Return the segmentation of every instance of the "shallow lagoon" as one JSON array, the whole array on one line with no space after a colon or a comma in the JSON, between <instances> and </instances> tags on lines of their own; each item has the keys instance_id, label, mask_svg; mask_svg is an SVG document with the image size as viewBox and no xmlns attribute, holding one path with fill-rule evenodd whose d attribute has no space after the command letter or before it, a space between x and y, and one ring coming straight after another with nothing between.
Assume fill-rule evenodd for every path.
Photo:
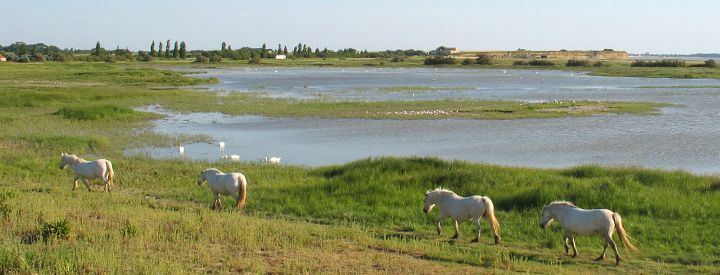
<instances>
[{"instance_id":1,"label":"shallow lagoon","mask_svg":"<svg viewBox=\"0 0 720 275\"><path fill-rule=\"evenodd\" d=\"M282 156L283 163L310 165L338 164L372 156L427 156L511 165L542 167L562 167L590 163L617 165L635 165L671 169L684 169L699 173L720 173L720 88L679 88L690 86L719 86L720 80L695 79L691 80L597 77L575 72L557 71L499 70L411 68L267 68L232 68L228 69L211 69L199 77L217 77L223 82L208 87L213 93L262 92L276 97L321 98L331 100L412 100L446 98L465 98L534 101L561 100L595 100L652 101L674 103L683 106L666 108L658 115L603 115L554 119L494 120L411 120L305 119L229 116L215 113L175 114L156 108L150 109L168 114L167 118L155 122L156 131L173 134L185 133L208 134L227 143L227 154L239 154L243 160L256 160L265 156ZM219 148L212 144L190 144L186 146L186 158L219 159ZM144 151L155 157L178 157L172 148L149 148Z\"/></svg>"}]
</instances>

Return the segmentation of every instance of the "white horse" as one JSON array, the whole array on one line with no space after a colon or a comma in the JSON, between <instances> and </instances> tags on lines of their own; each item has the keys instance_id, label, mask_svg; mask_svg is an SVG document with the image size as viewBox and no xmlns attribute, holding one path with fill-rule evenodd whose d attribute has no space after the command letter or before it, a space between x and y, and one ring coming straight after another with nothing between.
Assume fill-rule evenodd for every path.
<instances>
[{"instance_id":1,"label":"white horse","mask_svg":"<svg viewBox=\"0 0 720 275\"><path fill-rule=\"evenodd\" d=\"M206 180L215 197L214 205L214 209L222 209L220 195L230 195L237 201L236 208L242 210L245 206L247 191L247 181L245 176L240 173L224 173L214 168L211 168L201 171L196 182L201 186Z\"/></svg>"},{"instance_id":2,"label":"white horse","mask_svg":"<svg viewBox=\"0 0 720 275\"><path fill-rule=\"evenodd\" d=\"M100 159L92 161L88 161L71 154L61 153L61 160L60 169L64 169L65 167L70 166L74 173L73 184L72 190L75 190L78 186L78 180L82 180L89 192L91 189L88 180L92 180L97 178L101 178L105 184L105 191L111 191L114 187L113 179L114 173L111 162L105 159Z\"/></svg>"},{"instance_id":3,"label":"white horse","mask_svg":"<svg viewBox=\"0 0 720 275\"><path fill-rule=\"evenodd\" d=\"M477 230L476 238L471 242L478 242L481 228L480 221L482 217L486 218L491 226L496 244L500 243L499 224L494 214L494 206L492 202L488 197L482 196L478 196L462 197L449 190L438 188L436 189L427 191L425 196L423 212L428 213L436 204L440 209L440 213L437 222L437 231L439 236L441 233L441 222L448 217L452 217L454 221L455 231L454 239L459 238L460 233L459 228L458 221L471 220L475 223Z\"/></svg>"},{"instance_id":4,"label":"white horse","mask_svg":"<svg viewBox=\"0 0 720 275\"><path fill-rule=\"evenodd\" d=\"M564 239L564 246L567 255L569 252L569 240L573 250L573 257L577 257L577 250L574 235L589 236L597 234L602 234L604 238L604 247L602 253L596 260L599 261L604 259L607 248L611 246L615 254L616 264L619 265L621 258L618 252L616 244L611 237L616 229L625 247L631 250L637 249L628 240L628 235L622 225L622 220L620 215L607 209L594 209L588 210L580 208L569 202L561 201L555 201L543 207L540 223L540 227L545 228L554 218L558 221L565 232Z\"/></svg>"}]
</instances>

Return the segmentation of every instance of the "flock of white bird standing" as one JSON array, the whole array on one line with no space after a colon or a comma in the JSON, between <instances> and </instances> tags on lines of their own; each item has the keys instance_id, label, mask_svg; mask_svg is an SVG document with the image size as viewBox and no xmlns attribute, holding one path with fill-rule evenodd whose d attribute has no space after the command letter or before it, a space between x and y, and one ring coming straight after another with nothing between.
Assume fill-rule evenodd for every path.
<instances>
[{"instance_id":1,"label":"flock of white bird standing","mask_svg":"<svg viewBox=\"0 0 720 275\"><path fill-rule=\"evenodd\" d=\"M600 234L604 240L604 247L597 261L604 259L608 247L611 247L615 255L616 265L620 265L621 257L612 236L616 231L626 249L635 250L635 246L629 241L629 237L622 224L621 216L617 213L607 209L582 209L569 202L561 201L554 201L544 206L541 212L540 227L544 229L552 220L557 220L564 232L563 241L566 255L573 248L573 257L577 257L578 253L574 236L588 236ZM447 189L438 188L425 192L423 212L429 213L436 205L439 209L439 215L436 221L438 236L442 233L441 223L447 218L453 218L455 233L453 239L460 238L459 221L473 221L477 230L475 237L471 242L479 242L481 225L481 219L486 218L491 227L495 244L499 244L501 238L499 234L500 225L494 213L494 206L490 198L485 196L476 196L462 197ZM222 210L220 195L232 196L236 201L235 209L245 209L248 179L240 172L226 173L214 168L209 168L200 172L196 181L201 187L206 181L213 194L214 200L213 209ZM105 159L88 161L71 154L62 153L61 157L60 170L69 166L74 173L72 191L78 187L77 181L81 179L89 191L91 191L89 180L100 178L105 185L104 192L112 191L114 185L113 181L114 173L111 162ZM262 161L275 164L280 164L280 157L265 157ZM239 155L222 155L222 159L239 160ZM222 154L225 149L225 143L221 141L218 145ZM184 154L184 149L181 145L176 148L180 154Z\"/></svg>"},{"instance_id":2,"label":"flock of white bird standing","mask_svg":"<svg viewBox=\"0 0 720 275\"><path fill-rule=\"evenodd\" d=\"M234 154L225 154L226 143L223 141L218 142L218 146L220 150L220 159L224 161L232 161L237 162L241 161L240 155ZM258 161L273 164L281 164L281 157L273 156L263 157ZM176 147L179 156L184 158L185 154L185 149L181 144Z\"/></svg>"}]
</instances>

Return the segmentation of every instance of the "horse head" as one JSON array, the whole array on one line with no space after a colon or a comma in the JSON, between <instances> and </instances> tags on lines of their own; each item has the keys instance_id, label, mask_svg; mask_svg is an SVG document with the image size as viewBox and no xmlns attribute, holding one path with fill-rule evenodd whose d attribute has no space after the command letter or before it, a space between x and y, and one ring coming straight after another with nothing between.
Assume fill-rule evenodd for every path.
<instances>
[{"instance_id":1,"label":"horse head","mask_svg":"<svg viewBox=\"0 0 720 275\"><path fill-rule=\"evenodd\" d=\"M61 160L60 167L58 167L62 170L68 166L71 162L72 158L73 160L74 155L65 153L61 153Z\"/></svg>"},{"instance_id":2,"label":"horse head","mask_svg":"<svg viewBox=\"0 0 720 275\"><path fill-rule=\"evenodd\" d=\"M429 213L435 205L437 203L437 199L438 195L443 189L439 188L437 188L433 190L428 190L425 195L423 211L425 212L423 213Z\"/></svg>"},{"instance_id":3,"label":"horse head","mask_svg":"<svg viewBox=\"0 0 720 275\"><path fill-rule=\"evenodd\" d=\"M204 171L201 171L197 179L197 184L200 186L202 186L203 183L207 181L206 175L204 174L208 171L206 170L202 170Z\"/></svg>"}]
</instances>

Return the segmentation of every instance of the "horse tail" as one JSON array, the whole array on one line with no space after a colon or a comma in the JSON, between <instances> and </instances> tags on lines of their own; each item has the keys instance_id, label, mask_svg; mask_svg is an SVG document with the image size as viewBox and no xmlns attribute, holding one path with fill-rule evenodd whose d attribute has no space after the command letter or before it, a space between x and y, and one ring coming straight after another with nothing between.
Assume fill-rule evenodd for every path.
<instances>
[{"instance_id":1,"label":"horse tail","mask_svg":"<svg viewBox=\"0 0 720 275\"><path fill-rule=\"evenodd\" d=\"M495 243L498 244L500 240L499 229L500 231L500 226L498 221L494 213L494 205L490 199L486 197L483 197L483 201L486 209L484 215L492 227L495 239Z\"/></svg>"},{"instance_id":2,"label":"horse tail","mask_svg":"<svg viewBox=\"0 0 720 275\"><path fill-rule=\"evenodd\" d=\"M239 195L237 205L237 209L244 209L246 204L247 186L247 181L244 175L240 174L239 178L238 176L239 182Z\"/></svg>"},{"instance_id":3,"label":"horse tail","mask_svg":"<svg viewBox=\"0 0 720 275\"><path fill-rule=\"evenodd\" d=\"M109 183L111 187L111 189L114 188L114 181L113 183L114 173L113 168L111 163L109 160L105 160L106 165L107 169L107 178Z\"/></svg>"},{"instance_id":4,"label":"horse tail","mask_svg":"<svg viewBox=\"0 0 720 275\"><path fill-rule=\"evenodd\" d=\"M629 240L630 237L625 230L622 224L622 220L621 216L617 213L612 214L615 225L615 229L616 229L624 246L629 249L632 250L637 250L637 249Z\"/></svg>"}]
</instances>

